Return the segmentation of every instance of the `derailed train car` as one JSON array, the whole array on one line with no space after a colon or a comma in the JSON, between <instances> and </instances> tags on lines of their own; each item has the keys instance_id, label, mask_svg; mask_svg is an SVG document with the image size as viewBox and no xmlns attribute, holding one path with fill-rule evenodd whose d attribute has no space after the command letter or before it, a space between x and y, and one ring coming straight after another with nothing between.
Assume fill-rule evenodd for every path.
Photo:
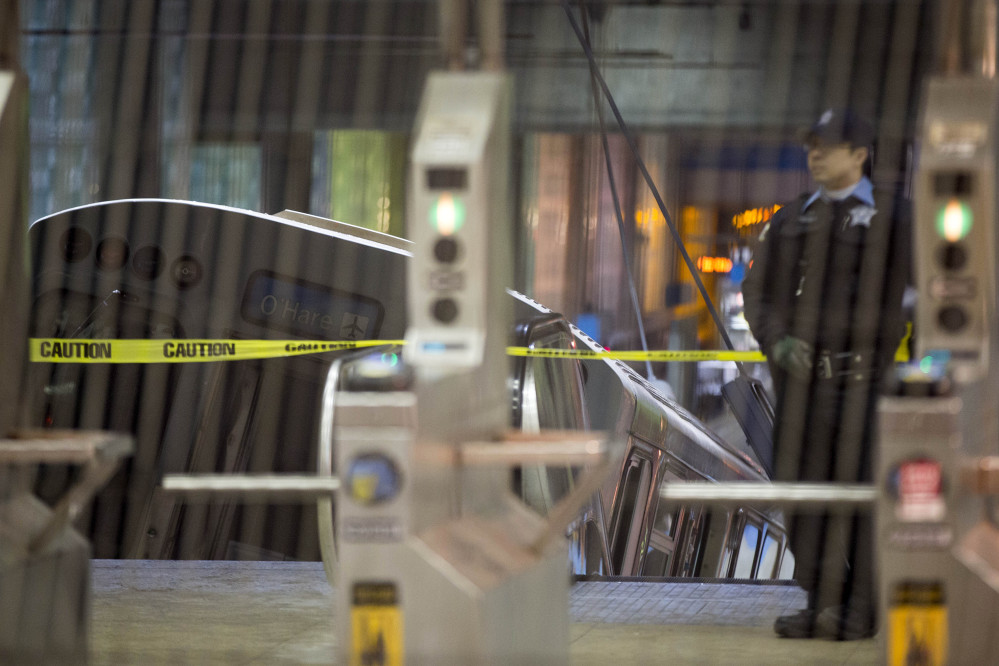
<instances>
[{"instance_id":1,"label":"derailed train car","mask_svg":"<svg viewBox=\"0 0 999 666\"><path fill-rule=\"evenodd\" d=\"M765 579L791 577L794 556L786 548L786 533L781 512L743 508L727 509L678 504L660 499L659 490L663 484L687 481L734 481L763 482L770 481L752 448L745 441L725 442L654 384L620 361L519 358L513 373L516 394L514 423L523 428L588 428L608 432L628 443L622 464L572 527L570 551L575 574L653 577L687 577ZM564 318L523 295L513 294L518 300L517 343L528 347L601 350L598 344ZM544 513L571 487L575 470L549 467L520 470L519 488L526 502Z\"/></svg>"},{"instance_id":2,"label":"derailed train car","mask_svg":"<svg viewBox=\"0 0 999 666\"><path fill-rule=\"evenodd\" d=\"M405 331L406 240L294 212L273 216L219 206L168 200L126 200L82 206L41 219L31 226L34 275L33 337L69 339L158 338L187 354L185 339L399 340ZM50 427L97 428L130 432L136 437L136 454L98 497L84 520L97 557L208 559L319 559L315 507L292 505L246 505L225 501L189 505L158 491L161 475L176 472L308 472L316 469L320 398L328 366L345 352L328 352L300 357L218 363L156 364L32 364L29 386L33 422ZM764 481L766 476L750 451L722 442L694 417L621 362L528 357L511 361L512 420L523 429L578 428L611 431L629 443L623 466L580 516L570 535L575 573L652 576L777 577L788 563L780 515L673 505L659 500L660 484L687 479ZM512 291L518 305L514 343L538 347L598 346L561 316ZM517 470L514 484L529 504L543 511L571 488L576 470L552 467ZM66 483L67 469L47 468L38 481L39 492L56 494Z\"/></svg>"},{"instance_id":3,"label":"derailed train car","mask_svg":"<svg viewBox=\"0 0 999 666\"><path fill-rule=\"evenodd\" d=\"M131 200L96 204L64 211L35 222L29 230L34 264L33 336L70 339L147 338L180 341L184 339L401 339L405 329L405 273L409 242L393 237L307 216L277 217L217 206L162 200ZM94 428L130 432L136 437L136 453L98 496L86 520L96 557L212 559L318 558L314 507L291 505L245 505L237 503L183 504L161 494L158 483L166 472L296 472L315 469L320 399L327 369L334 353L278 359L182 364L31 364L32 422L53 427ZM66 470L51 468L38 481L40 495L64 486Z\"/></svg>"}]
</instances>

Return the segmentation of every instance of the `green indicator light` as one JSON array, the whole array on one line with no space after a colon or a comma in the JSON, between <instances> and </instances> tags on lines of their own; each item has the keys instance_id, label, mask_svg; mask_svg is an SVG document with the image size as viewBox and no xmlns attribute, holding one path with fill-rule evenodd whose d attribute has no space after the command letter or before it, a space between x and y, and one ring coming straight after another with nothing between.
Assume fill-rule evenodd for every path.
<instances>
[{"instance_id":1,"label":"green indicator light","mask_svg":"<svg viewBox=\"0 0 999 666\"><path fill-rule=\"evenodd\" d=\"M919 367L922 372L926 374L929 374L933 367L933 358L929 355L922 358L919 363Z\"/></svg>"},{"instance_id":2,"label":"green indicator light","mask_svg":"<svg viewBox=\"0 0 999 666\"><path fill-rule=\"evenodd\" d=\"M936 222L936 227L939 235L950 242L956 242L966 237L971 230L973 219L971 208L965 202L952 197L945 206L938 211Z\"/></svg>"},{"instance_id":3,"label":"green indicator light","mask_svg":"<svg viewBox=\"0 0 999 666\"><path fill-rule=\"evenodd\" d=\"M430 222L439 233L445 236L452 235L461 229L465 220L465 206L462 200L448 192L444 192L439 195L434 203L430 208L429 215Z\"/></svg>"}]
</instances>

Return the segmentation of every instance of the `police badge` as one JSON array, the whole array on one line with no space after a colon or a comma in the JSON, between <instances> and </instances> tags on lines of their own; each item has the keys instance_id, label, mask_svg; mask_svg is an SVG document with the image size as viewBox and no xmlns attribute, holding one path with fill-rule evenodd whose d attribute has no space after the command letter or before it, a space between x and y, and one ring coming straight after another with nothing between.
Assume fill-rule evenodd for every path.
<instances>
[{"instance_id":1,"label":"police badge","mask_svg":"<svg viewBox=\"0 0 999 666\"><path fill-rule=\"evenodd\" d=\"M860 225L869 228L873 217L878 211L873 207L866 205L862 205L852 208L847 217L845 226L851 226Z\"/></svg>"}]
</instances>

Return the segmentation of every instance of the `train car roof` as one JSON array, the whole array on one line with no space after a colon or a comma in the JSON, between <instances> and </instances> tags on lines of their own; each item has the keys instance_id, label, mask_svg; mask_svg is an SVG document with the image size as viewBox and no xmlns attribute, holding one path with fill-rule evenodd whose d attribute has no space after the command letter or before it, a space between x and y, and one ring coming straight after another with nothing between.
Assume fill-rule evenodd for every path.
<instances>
[{"instance_id":1,"label":"train car roof","mask_svg":"<svg viewBox=\"0 0 999 666\"><path fill-rule=\"evenodd\" d=\"M768 480L769 478L748 442L730 442L723 439L699 419L653 383L623 362L616 360L604 359L603 364L615 374L624 387L630 387L637 400L647 404L652 403L663 406L677 417L671 425L702 445L713 450L718 459L730 458L733 463L740 465L747 476L760 480ZM569 322L570 327L577 341L591 351L600 352L605 350L600 344L580 329ZM508 293L518 301L540 313L553 313L551 309L523 294L507 289Z\"/></svg>"},{"instance_id":2,"label":"train car roof","mask_svg":"<svg viewBox=\"0 0 999 666\"><path fill-rule=\"evenodd\" d=\"M81 210L104 207L119 204L177 204L183 206L206 208L263 219L278 224L362 244L407 256L412 256L412 242L402 238L350 224L293 211L284 211L274 215L225 205L167 198L130 198L90 203L58 211L42 217L30 224L29 229L51 218Z\"/></svg>"}]
</instances>

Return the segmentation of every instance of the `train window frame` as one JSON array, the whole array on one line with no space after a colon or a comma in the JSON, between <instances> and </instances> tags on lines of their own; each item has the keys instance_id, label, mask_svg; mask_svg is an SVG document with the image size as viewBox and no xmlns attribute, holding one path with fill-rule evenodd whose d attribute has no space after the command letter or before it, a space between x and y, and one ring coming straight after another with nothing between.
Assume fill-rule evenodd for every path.
<instances>
[{"instance_id":1,"label":"train window frame","mask_svg":"<svg viewBox=\"0 0 999 666\"><path fill-rule=\"evenodd\" d=\"M651 518L648 531L649 536L644 551L641 568L641 575L660 577L677 575L677 553L685 551L686 526L689 520L690 506L662 499L658 492L650 500L650 505L655 507L654 512L650 512ZM655 485L657 491L664 483L675 482L683 482L684 478L667 468L660 473ZM669 533L658 528L661 514L664 510L670 513ZM650 570L654 562L655 570Z\"/></svg>"},{"instance_id":2,"label":"train window frame","mask_svg":"<svg viewBox=\"0 0 999 666\"><path fill-rule=\"evenodd\" d=\"M590 427L586 415L584 382L581 362L577 359L559 359L539 357L520 357L515 360L513 374L518 394L513 402L515 406L513 418L515 426L527 431L537 431L544 427L586 430ZM517 323L514 332L514 344L530 348L549 349L569 349L574 347L574 338L571 328L563 315L556 313L538 315ZM537 368L545 368L550 376L560 375L574 389L562 392L570 396L574 403L566 411L559 410L557 423L543 424L537 402L536 378Z\"/></svg>"},{"instance_id":3,"label":"train window frame","mask_svg":"<svg viewBox=\"0 0 999 666\"><path fill-rule=\"evenodd\" d=\"M763 536L763 526L744 513L738 533L737 546L734 552L731 574L734 579L754 579L757 568L760 544ZM751 552L748 547L747 537L751 527L756 533ZM748 561L748 571L744 571L746 575L740 575L744 570L744 566Z\"/></svg>"},{"instance_id":4,"label":"train window frame","mask_svg":"<svg viewBox=\"0 0 999 666\"><path fill-rule=\"evenodd\" d=\"M787 551L787 535L780 529L774 529L771 520L765 515L740 507L731 518L725 542L725 550L718 568L719 577L747 579L772 579L790 578L793 573L793 556ZM740 561L744 564L746 560L741 558L749 552L742 552L746 545L745 537L748 526L757 530L757 538L753 548L749 576L736 576L740 568ZM763 577L761 567L768 537L772 539L777 549L775 559L769 568L769 573Z\"/></svg>"},{"instance_id":5,"label":"train window frame","mask_svg":"<svg viewBox=\"0 0 999 666\"><path fill-rule=\"evenodd\" d=\"M674 554L673 575L683 577L695 576L699 570L704 556L706 540L705 524L708 512L702 504L684 506L685 518L681 524L681 531L677 538L677 550L679 557Z\"/></svg>"},{"instance_id":6,"label":"train window frame","mask_svg":"<svg viewBox=\"0 0 999 666\"><path fill-rule=\"evenodd\" d=\"M794 577L795 566L796 562L794 554L788 546L787 534L782 534L781 545L782 543L780 564L778 568L777 580L792 580Z\"/></svg>"},{"instance_id":7,"label":"train window frame","mask_svg":"<svg viewBox=\"0 0 999 666\"><path fill-rule=\"evenodd\" d=\"M766 525L760 544L760 552L758 556L758 563L755 578L762 579L774 579L780 570L781 558L781 538L769 529L769 525ZM769 573L764 576L764 566L769 551L768 544L772 547L774 555L772 562L768 565Z\"/></svg>"},{"instance_id":8,"label":"train window frame","mask_svg":"<svg viewBox=\"0 0 999 666\"><path fill-rule=\"evenodd\" d=\"M515 426L526 432L539 432L543 429L587 430L589 425L586 415L584 390L580 362L576 359L558 359L539 357L521 357L516 360L513 369L514 412L511 418ZM543 516L573 488L575 475L572 467L540 465L514 470L514 486L518 493L530 507ZM519 346L550 349L570 349L574 339L568 323L561 314L552 313L537 315L517 323L514 329L514 343ZM545 394L554 397L551 406L543 411L540 407L538 374L546 378Z\"/></svg>"},{"instance_id":9,"label":"train window frame","mask_svg":"<svg viewBox=\"0 0 999 666\"><path fill-rule=\"evenodd\" d=\"M696 570L701 576L706 572L711 572L711 577L725 577L727 564L726 556L731 556L728 546L729 535L734 516L735 515L731 510L716 506L707 508L706 516L702 531L703 542L700 560Z\"/></svg>"},{"instance_id":10,"label":"train window frame","mask_svg":"<svg viewBox=\"0 0 999 666\"><path fill-rule=\"evenodd\" d=\"M641 570L645 554L645 546L651 501L650 495L652 488L658 488L656 481L657 474L656 455L652 450L641 445L639 440L632 438L630 443L629 452L622 467L621 480L616 489L613 504L616 508L612 523L611 538L610 542L612 563L615 574L627 576ZM627 530L623 531L623 517L630 514L630 518L627 523ZM632 505L625 500L631 498ZM634 485L630 485L632 479L635 479ZM642 509L637 510L640 501Z\"/></svg>"}]
</instances>

